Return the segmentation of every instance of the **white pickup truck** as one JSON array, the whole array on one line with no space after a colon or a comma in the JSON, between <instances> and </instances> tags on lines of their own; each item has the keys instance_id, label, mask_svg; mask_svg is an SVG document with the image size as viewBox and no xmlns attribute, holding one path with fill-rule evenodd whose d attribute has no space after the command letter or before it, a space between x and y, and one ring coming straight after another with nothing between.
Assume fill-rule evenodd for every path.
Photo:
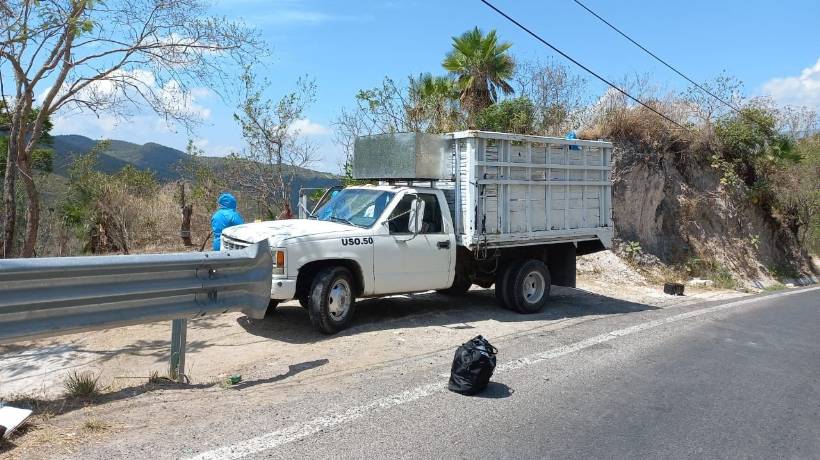
<instances>
[{"instance_id":1,"label":"white pickup truck","mask_svg":"<svg viewBox=\"0 0 820 460\"><path fill-rule=\"evenodd\" d=\"M610 164L612 148L611 143L477 131L467 131L438 135L405 133L358 137L353 158L353 177L373 183L328 191L307 218L252 223L229 228L222 233L222 251L231 251L267 238L274 256L273 280L269 313L281 302L296 298L307 309L312 323L323 333L334 333L348 326L354 314L356 298L435 290L448 295L463 295L474 284L487 288L495 285L496 298L503 307L523 313L536 313L545 306L552 284L575 287L575 256L611 247L612 234Z\"/></svg>"}]
</instances>

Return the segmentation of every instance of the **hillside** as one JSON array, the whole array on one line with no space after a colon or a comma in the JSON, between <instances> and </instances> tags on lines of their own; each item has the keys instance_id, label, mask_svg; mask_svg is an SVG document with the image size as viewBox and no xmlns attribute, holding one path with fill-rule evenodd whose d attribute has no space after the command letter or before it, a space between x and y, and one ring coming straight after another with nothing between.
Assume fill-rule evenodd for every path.
<instances>
[{"instance_id":1,"label":"hillside","mask_svg":"<svg viewBox=\"0 0 820 460\"><path fill-rule=\"evenodd\" d=\"M653 258L672 267L683 267L687 276L711 279L721 288L763 288L775 285L781 280L792 282L812 282L818 274L809 256L792 233L765 208L747 198L745 194L728 189L721 182L721 175L709 162L705 147L681 143L673 148L648 148L636 139L623 138L615 142L616 150L613 156L613 215L616 237L621 243L619 249L626 258L638 264L648 262L647 267L654 267ZM630 252L628 247L630 242L639 246Z\"/></svg>"},{"instance_id":2,"label":"hillside","mask_svg":"<svg viewBox=\"0 0 820 460\"><path fill-rule=\"evenodd\" d=\"M187 153L170 147L150 142L142 145L120 140L111 140L108 148L98 156L98 169L103 172L114 173L130 164L141 170L151 170L160 182L169 182L180 178L177 166L188 157ZM54 161L54 174L66 178L70 166L76 156L90 151L98 141L79 135L57 135L53 137ZM295 204L299 188L323 188L338 184L339 180L338 176L308 169L299 168L293 183L293 200ZM216 170L222 168L226 159L219 157L206 157L207 162Z\"/></svg>"}]
</instances>

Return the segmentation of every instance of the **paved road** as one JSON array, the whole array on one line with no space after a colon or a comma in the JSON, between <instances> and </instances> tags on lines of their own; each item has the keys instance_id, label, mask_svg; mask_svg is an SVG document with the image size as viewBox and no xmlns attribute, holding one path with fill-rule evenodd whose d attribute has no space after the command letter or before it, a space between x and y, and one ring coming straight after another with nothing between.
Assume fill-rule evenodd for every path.
<instances>
[{"instance_id":1,"label":"paved road","mask_svg":"<svg viewBox=\"0 0 820 460\"><path fill-rule=\"evenodd\" d=\"M459 396L443 389L445 362L427 357L342 380L317 392L264 404L242 413L215 414L206 434L200 428L183 429L170 446L165 440L124 438L81 454L84 458L137 456L208 458L496 458L820 458L820 287L731 302L614 315L560 330L538 331L496 343L501 350L498 371L490 388L478 397Z\"/></svg>"}]
</instances>

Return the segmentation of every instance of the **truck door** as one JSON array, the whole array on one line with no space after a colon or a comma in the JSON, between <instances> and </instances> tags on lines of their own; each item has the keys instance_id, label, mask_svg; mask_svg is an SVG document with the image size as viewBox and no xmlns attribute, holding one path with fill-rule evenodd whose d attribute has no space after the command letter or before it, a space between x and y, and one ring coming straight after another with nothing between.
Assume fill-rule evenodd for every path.
<instances>
[{"instance_id":1,"label":"truck door","mask_svg":"<svg viewBox=\"0 0 820 460\"><path fill-rule=\"evenodd\" d=\"M425 202L424 211L420 232L414 236L409 229L409 210L415 198L415 194L406 194L392 211L387 226L387 231L374 237L374 267L376 292L380 294L419 291L446 288L452 283L451 259L455 253L455 243L445 227L441 208L436 195L431 193L418 193L418 197Z\"/></svg>"}]
</instances>

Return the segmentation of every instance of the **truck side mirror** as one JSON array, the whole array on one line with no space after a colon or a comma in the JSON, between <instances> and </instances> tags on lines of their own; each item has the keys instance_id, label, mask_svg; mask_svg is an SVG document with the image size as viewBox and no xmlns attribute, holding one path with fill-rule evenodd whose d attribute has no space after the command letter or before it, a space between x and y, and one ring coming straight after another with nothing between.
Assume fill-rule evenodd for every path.
<instances>
[{"instance_id":1,"label":"truck side mirror","mask_svg":"<svg viewBox=\"0 0 820 460\"><path fill-rule=\"evenodd\" d=\"M425 202L417 197L413 202L413 204L410 209L409 214L408 229L413 235L417 235L421 230L425 208Z\"/></svg>"}]
</instances>

